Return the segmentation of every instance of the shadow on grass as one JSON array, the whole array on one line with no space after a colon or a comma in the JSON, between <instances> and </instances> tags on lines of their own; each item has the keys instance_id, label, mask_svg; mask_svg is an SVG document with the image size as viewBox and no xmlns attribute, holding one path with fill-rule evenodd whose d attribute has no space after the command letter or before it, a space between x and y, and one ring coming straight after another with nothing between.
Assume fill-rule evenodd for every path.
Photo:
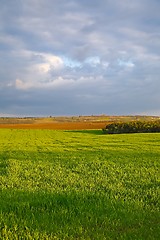
<instances>
[{"instance_id":1,"label":"shadow on grass","mask_svg":"<svg viewBox=\"0 0 160 240\"><path fill-rule=\"evenodd\" d=\"M0 176L6 175L7 171L8 164L7 163L7 152L5 151L3 152L1 152L0 155Z\"/></svg>"},{"instance_id":2,"label":"shadow on grass","mask_svg":"<svg viewBox=\"0 0 160 240\"><path fill-rule=\"evenodd\" d=\"M98 129L99 130L66 130L66 132L78 133L85 134L101 135L104 135L103 131Z\"/></svg>"},{"instance_id":3,"label":"shadow on grass","mask_svg":"<svg viewBox=\"0 0 160 240\"><path fill-rule=\"evenodd\" d=\"M20 191L6 190L1 191L0 206L0 211L3 219L1 224L2 235L2 239L8 239L7 234L11 233L11 237L23 237L26 239L30 239L26 237L33 237L35 232L37 232L37 238L45 239L43 234L47 234L50 238L59 239L158 239L158 222L156 223L154 216L147 216L147 213L142 209L117 200L111 199L105 195L84 192L78 193L73 192L67 193L68 192L60 193L32 193Z\"/></svg>"}]
</instances>

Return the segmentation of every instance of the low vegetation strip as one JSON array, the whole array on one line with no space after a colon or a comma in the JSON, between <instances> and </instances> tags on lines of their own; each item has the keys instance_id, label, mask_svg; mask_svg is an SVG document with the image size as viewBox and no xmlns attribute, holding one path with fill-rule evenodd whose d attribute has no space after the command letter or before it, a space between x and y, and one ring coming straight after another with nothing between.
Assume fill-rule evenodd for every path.
<instances>
[{"instance_id":1,"label":"low vegetation strip","mask_svg":"<svg viewBox=\"0 0 160 240\"><path fill-rule=\"evenodd\" d=\"M159 170L160 168L160 134L158 133L111 135L104 135L101 130L54 131L44 130L8 129L0 129L0 185L1 189L0 200L0 208L1 226L0 239L91 239L139 239L143 240L152 239L160 239L160 210L159 212L160 180Z\"/></svg>"},{"instance_id":2,"label":"low vegetation strip","mask_svg":"<svg viewBox=\"0 0 160 240\"><path fill-rule=\"evenodd\" d=\"M156 120L158 121L139 121L121 122L117 122L109 124L104 128L103 127L103 132L106 133L110 134L125 133L147 133L156 132L160 132L160 120Z\"/></svg>"}]
</instances>

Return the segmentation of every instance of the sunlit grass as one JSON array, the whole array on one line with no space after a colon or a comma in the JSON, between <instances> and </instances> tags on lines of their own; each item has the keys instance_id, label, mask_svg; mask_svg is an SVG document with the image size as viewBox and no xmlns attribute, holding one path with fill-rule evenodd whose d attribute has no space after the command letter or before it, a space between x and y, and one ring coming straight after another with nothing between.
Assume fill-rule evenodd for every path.
<instances>
[{"instance_id":1,"label":"sunlit grass","mask_svg":"<svg viewBox=\"0 0 160 240\"><path fill-rule=\"evenodd\" d=\"M159 165L160 155L160 134L141 134L103 135L101 130L79 131L24 130L20 130L0 129L0 174L1 194L0 203L1 225L1 238L4 239L160 239L159 189L160 183Z\"/></svg>"}]
</instances>

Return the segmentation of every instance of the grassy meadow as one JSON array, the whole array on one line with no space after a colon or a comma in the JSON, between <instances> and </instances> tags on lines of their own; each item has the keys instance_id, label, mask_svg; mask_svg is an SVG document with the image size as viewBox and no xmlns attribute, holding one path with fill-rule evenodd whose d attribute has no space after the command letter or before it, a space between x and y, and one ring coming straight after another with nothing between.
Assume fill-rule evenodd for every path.
<instances>
[{"instance_id":1,"label":"grassy meadow","mask_svg":"<svg viewBox=\"0 0 160 240\"><path fill-rule=\"evenodd\" d=\"M160 214L159 210L160 180L160 133L104 135L101 130L91 130L73 131L39 130L9 129L0 129L0 183L1 187L0 204L1 230L0 239L95 239L99 240L108 239L128 239L149 240L160 239Z\"/></svg>"}]
</instances>

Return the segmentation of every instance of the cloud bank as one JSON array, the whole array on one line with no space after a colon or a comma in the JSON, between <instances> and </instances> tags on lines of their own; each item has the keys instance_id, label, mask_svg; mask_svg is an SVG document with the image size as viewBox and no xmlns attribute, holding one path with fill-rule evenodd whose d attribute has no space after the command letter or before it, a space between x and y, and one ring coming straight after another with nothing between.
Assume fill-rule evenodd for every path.
<instances>
[{"instance_id":1,"label":"cloud bank","mask_svg":"<svg viewBox=\"0 0 160 240\"><path fill-rule=\"evenodd\" d=\"M59 115L107 114L112 115L139 114L156 115L160 115L160 96L159 92L160 88L160 70L159 66L160 60L160 17L159 12L160 6L160 2L156 0L136 0L132 3L128 0L121 1L117 0L89 0L85 1L75 0L62 1L56 0L28 0L24 1L16 0L0 1L0 115L28 116Z\"/></svg>"}]
</instances>

